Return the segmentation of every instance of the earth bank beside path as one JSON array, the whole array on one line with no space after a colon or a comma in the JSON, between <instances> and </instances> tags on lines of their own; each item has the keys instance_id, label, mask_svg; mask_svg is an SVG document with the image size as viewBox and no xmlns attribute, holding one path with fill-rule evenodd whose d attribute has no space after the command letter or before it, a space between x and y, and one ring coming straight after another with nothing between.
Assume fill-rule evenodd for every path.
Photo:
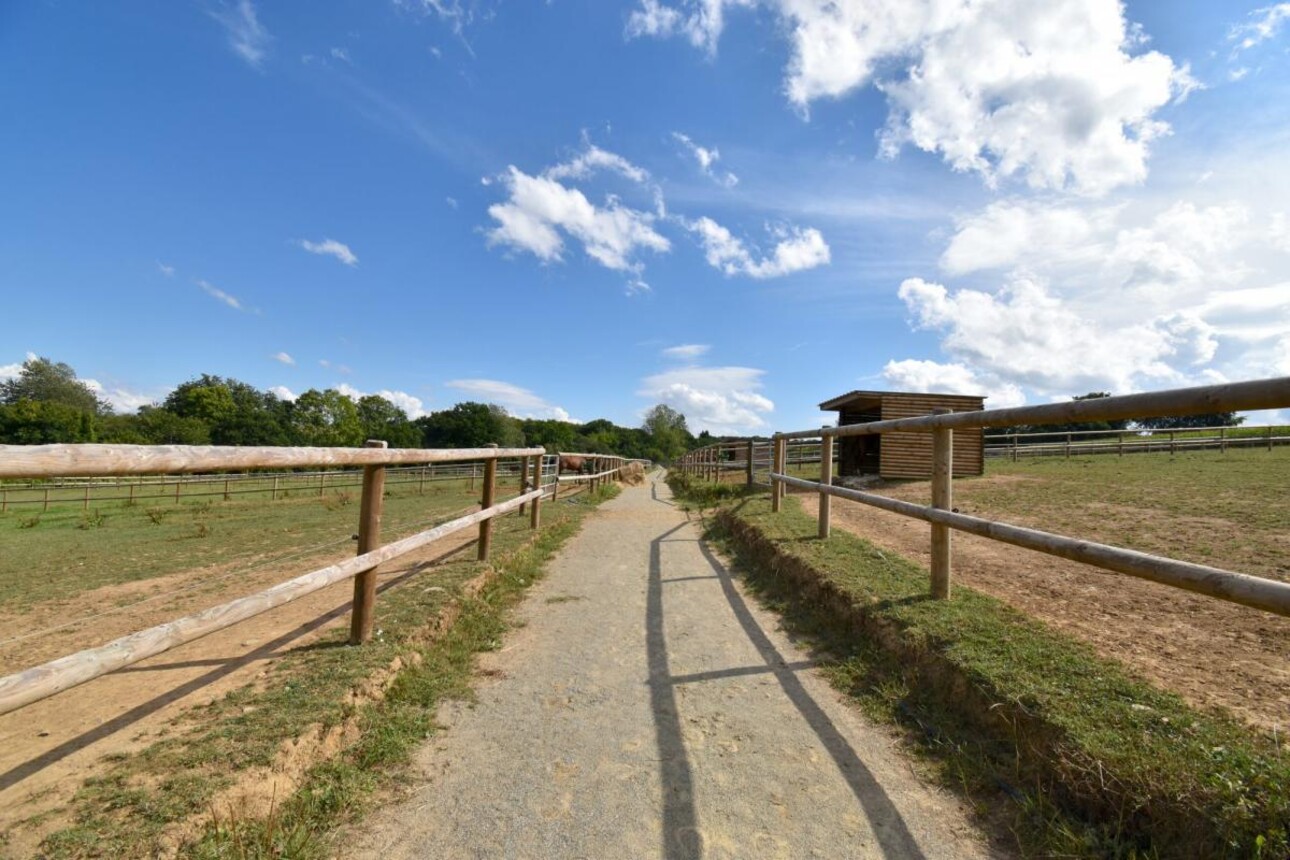
<instances>
[{"instance_id":1,"label":"earth bank beside path","mask_svg":"<svg viewBox=\"0 0 1290 860\"><path fill-rule=\"evenodd\" d=\"M967 858L997 856L956 799L919 779L890 738L845 704L811 666L810 656L779 631L775 617L757 607L701 541L699 527L672 504L669 490L657 472L644 487L629 488L590 517L582 531L551 564L549 574L532 592L503 648L480 661L484 680L475 706L455 704L440 711L447 730L424 748L417 762L424 780L408 797L374 814L336 856L381 857L800 857Z\"/></svg>"}]
</instances>

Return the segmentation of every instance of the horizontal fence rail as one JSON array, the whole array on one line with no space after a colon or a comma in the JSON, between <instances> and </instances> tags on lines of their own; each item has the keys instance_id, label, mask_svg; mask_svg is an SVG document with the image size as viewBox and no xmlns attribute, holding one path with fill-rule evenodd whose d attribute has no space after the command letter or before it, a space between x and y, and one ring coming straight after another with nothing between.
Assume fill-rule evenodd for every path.
<instances>
[{"instance_id":1,"label":"horizontal fence rail","mask_svg":"<svg viewBox=\"0 0 1290 860\"><path fill-rule=\"evenodd\" d=\"M352 578L453 533L517 509L526 502L540 498L546 490L534 490L488 509L461 517L345 561L307 573L250 596L240 598L186 617L131 634L99 647L88 649L0 679L0 714L4 714L72 687L238 623L337 583Z\"/></svg>"},{"instance_id":2,"label":"horizontal fence rail","mask_svg":"<svg viewBox=\"0 0 1290 860\"><path fill-rule=\"evenodd\" d=\"M104 476L231 471L350 465L373 466L507 459L545 454L545 448L412 449L200 446L84 445L55 444L34 446L0 445L0 479L58 476Z\"/></svg>"},{"instance_id":3,"label":"horizontal fence rail","mask_svg":"<svg viewBox=\"0 0 1290 860\"><path fill-rule=\"evenodd\" d=\"M819 537L828 538L830 531L830 499L840 497L931 523L931 594L938 598L949 598L953 529L1290 617L1290 583L1211 567L957 513L952 510L953 430L1168 417L1290 407L1290 376L1271 379L1005 409L962 412L940 411L932 415L778 433L769 440L727 440L685 453L675 465L680 472L715 482L740 472L749 486L770 486L772 510L779 512L787 486L819 492ZM834 486L835 439L895 432L926 432L933 438L930 465L932 504L923 506L878 494ZM1290 441L1284 427L1259 427L1057 432L1058 442L1020 445L1011 433L985 437L990 452L1015 458L1030 448L1085 453L1131 447L1133 437L1157 450L1183 450L1190 442L1172 434L1207 431L1209 447L1264 446L1271 450L1274 442ZM1114 442L1076 441L1099 432L1119 436ZM813 466L819 469L818 481L789 474Z\"/></svg>"},{"instance_id":4,"label":"horizontal fence rail","mask_svg":"<svg viewBox=\"0 0 1290 860\"><path fill-rule=\"evenodd\" d=\"M370 441L365 448L242 448L214 446L49 445L41 446L0 445L0 478L35 479L94 477L360 465L362 496L359 515L358 554L353 558L313 571L261 591L8 676L0 679L0 715L263 613L340 582L354 579L350 642L356 645L371 638L378 566L473 525L479 528L477 559L488 560L493 518L529 507L531 529L540 527L540 504L546 496L554 500L559 492L559 457L547 455L543 448L387 449L384 442ZM456 463L482 461L482 476L472 467L468 476L481 478L482 509L382 546L380 530L387 465ZM519 476L519 494L507 501L495 502L499 460L517 460L511 474ZM594 455L619 465L593 477L600 481L611 479L625 458Z\"/></svg>"}]
</instances>

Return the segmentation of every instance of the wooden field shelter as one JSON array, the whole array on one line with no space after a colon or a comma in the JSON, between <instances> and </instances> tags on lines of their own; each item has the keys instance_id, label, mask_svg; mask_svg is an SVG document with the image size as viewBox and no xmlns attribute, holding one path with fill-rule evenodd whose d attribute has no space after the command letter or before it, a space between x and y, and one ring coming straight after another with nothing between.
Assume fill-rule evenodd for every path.
<instances>
[{"instance_id":1,"label":"wooden field shelter","mask_svg":"<svg viewBox=\"0 0 1290 860\"><path fill-rule=\"evenodd\" d=\"M876 474L886 479L929 479L932 474L932 434L924 432L896 432L838 438L838 477ZM820 411L838 411L838 426L928 415L939 408L956 412L977 411L984 408L984 396L855 390L819 404ZM984 437L981 428L953 430L953 477L978 476L983 473Z\"/></svg>"}]
</instances>

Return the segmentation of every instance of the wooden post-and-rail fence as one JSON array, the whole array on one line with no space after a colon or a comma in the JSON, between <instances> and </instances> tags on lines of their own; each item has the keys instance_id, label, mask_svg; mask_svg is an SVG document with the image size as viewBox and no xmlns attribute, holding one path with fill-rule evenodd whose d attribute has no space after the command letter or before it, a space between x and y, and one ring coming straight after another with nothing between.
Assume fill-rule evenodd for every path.
<instances>
[{"instance_id":1,"label":"wooden post-and-rail fence","mask_svg":"<svg viewBox=\"0 0 1290 860\"><path fill-rule=\"evenodd\" d=\"M0 446L0 480L171 474L276 468L363 467L357 556L302 575L259 592L118 639L0 679L0 715L278 607L346 579L355 579L350 643L359 645L372 637L378 566L473 525L479 527L478 559L489 559L493 518L528 506L531 529L539 529L541 499L556 496L558 464L544 469L547 456L543 448L389 449L384 442L369 441L365 448L301 448L190 446L82 445ZM460 462L484 461L481 510L385 545L380 542L386 466ZM503 459L521 461L519 494L505 501L496 502L497 463ZM617 466L594 477L606 478L616 473ZM623 458L602 456L606 464Z\"/></svg>"},{"instance_id":2,"label":"wooden post-and-rail fence","mask_svg":"<svg viewBox=\"0 0 1290 860\"><path fill-rule=\"evenodd\" d=\"M931 595L939 600L951 597L952 559L951 530L957 530L1290 617L1290 583L1259 577L956 513L953 509L952 486L953 430L1116 420L1159 416L1168 417L1290 407L1290 377L1004 409L949 413L778 433L764 446L772 464L770 473L772 511L779 511L786 486L819 492L819 536L828 538L831 497L840 497L927 522L931 525ZM924 506L873 493L832 485L832 454L834 439L892 432L926 432L932 436L931 505ZM817 482L789 475L788 446L808 440L820 447L821 477ZM710 456L701 449L682 457L681 468L689 474Z\"/></svg>"}]
</instances>

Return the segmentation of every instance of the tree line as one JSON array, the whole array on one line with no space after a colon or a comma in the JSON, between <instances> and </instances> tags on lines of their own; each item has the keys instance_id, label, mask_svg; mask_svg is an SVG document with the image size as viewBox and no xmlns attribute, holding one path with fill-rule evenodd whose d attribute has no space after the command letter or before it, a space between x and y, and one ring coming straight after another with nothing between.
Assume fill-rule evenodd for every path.
<instances>
[{"instance_id":1,"label":"tree line","mask_svg":"<svg viewBox=\"0 0 1290 860\"><path fill-rule=\"evenodd\" d=\"M623 427L603 418L580 424L555 420L517 418L498 405L467 401L414 419L393 402L376 394L353 398L334 389L310 389L291 401L235 379L205 374L177 386L162 402L142 407L135 413L118 413L66 364L41 357L26 360L17 376L0 383L0 444L100 443L265 446L361 446L366 439L383 439L392 447L460 448L496 444L506 447L543 446L550 452L563 450L613 454L667 462L710 439L705 431L696 438L688 429L684 415L663 404L651 408L640 428Z\"/></svg>"}]
</instances>

